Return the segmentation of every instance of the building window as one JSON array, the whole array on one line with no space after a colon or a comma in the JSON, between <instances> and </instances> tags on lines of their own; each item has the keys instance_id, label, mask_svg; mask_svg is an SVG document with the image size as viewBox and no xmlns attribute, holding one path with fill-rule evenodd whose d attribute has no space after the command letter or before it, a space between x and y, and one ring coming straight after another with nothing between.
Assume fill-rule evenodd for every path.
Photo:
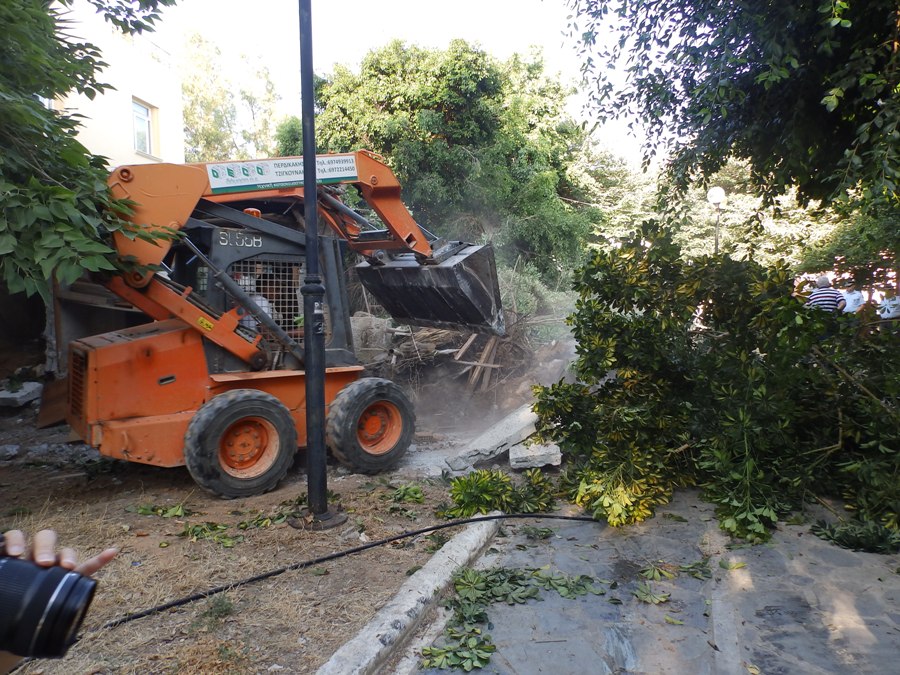
<instances>
[{"instance_id":1,"label":"building window","mask_svg":"<svg viewBox=\"0 0 900 675\"><path fill-rule=\"evenodd\" d=\"M133 123L134 145L135 150L149 155L152 154L153 149L151 141L152 137L152 113L151 108L133 99Z\"/></svg>"}]
</instances>

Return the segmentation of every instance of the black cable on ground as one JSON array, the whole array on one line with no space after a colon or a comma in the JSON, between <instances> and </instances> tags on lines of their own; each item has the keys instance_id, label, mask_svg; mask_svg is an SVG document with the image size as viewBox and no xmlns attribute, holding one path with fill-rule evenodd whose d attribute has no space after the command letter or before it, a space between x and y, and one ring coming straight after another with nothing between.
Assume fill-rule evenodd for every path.
<instances>
[{"instance_id":1,"label":"black cable on ground","mask_svg":"<svg viewBox=\"0 0 900 675\"><path fill-rule=\"evenodd\" d=\"M569 516L554 514L530 514L518 513L512 514L489 515L467 518L406 532L359 546L305 561L296 563L238 581L223 585L115 619L103 625L100 629L111 629L144 617L191 603L198 600L273 577L287 572L301 569L358 553L399 540L465 524L506 519L548 519L590 522L597 522L594 518L587 516Z\"/></svg>"}]
</instances>

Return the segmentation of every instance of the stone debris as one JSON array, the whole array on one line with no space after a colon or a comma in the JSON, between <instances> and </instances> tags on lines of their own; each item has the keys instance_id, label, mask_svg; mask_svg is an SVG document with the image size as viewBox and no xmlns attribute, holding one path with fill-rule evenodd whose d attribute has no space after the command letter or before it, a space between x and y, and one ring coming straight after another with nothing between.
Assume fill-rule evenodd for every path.
<instances>
[{"instance_id":1,"label":"stone debris","mask_svg":"<svg viewBox=\"0 0 900 675\"><path fill-rule=\"evenodd\" d=\"M14 459L18 456L21 446L17 444L8 444L4 445L0 445L0 461L6 461Z\"/></svg>"},{"instance_id":2,"label":"stone debris","mask_svg":"<svg viewBox=\"0 0 900 675\"><path fill-rule=\"evenodd\" d=\"M350 319L354 348L357 356L364 364L385 359L391 348L393 323L390 319L380 318L359 311Z\"/></svg>"},{"instance_id":3,"label":"stone debris","mask_svg":"<svg viewBox=\"0 0 900 675\"><path fill-rule=\"evenodd\" d=\"M339 536L339 541L346 543L354 542L359 540L359 529L357 525L353 524L342 530Z\"/></svg>"},{"instance_id":4,"label":"stone debris","mask_svg":"<svg viewBox=\"0 0 900 675\"><path fill-rule=\"evenodd\" d=\"M27 460L28 462L54 468L71 468L76 464L82 465L99 462L107 462L112 463L120 461L102 457L97 449L83 443L70 443L24 442L26 443L0 445L0 461L20 461Z\"/></svg>"},{"instance_id":5,"label":"stone debris","mask_svg":"<svg viewBox=\"0 0 900 675\"><path fill-rule=\"evenodd\" d=\"M555 444L531 444L519 443L509 448L509 464L512 469L540 468L546 466L560 466L562 459L562 455L559 446Z\"/></svg>"}]
</instances>

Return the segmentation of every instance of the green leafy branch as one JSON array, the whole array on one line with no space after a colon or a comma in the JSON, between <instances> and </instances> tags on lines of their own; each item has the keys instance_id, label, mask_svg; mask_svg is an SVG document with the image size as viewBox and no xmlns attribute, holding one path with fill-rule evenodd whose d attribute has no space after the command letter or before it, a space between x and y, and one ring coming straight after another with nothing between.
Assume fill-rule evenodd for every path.
<instances>
[{"instance_id":1,"label":"green leafy branch","mask_svg":"<svg viewBox=\"0 0 900 675\"><path fill-rule=\"evenodd\" d=\"M508 513L528 513L549 512L555 505L555 496L556 488L552 480L537 469L530 469L525 472L521 485L515 485L509 475L499 470L480 469L451 480L450 496L455 505L441 509L440 515L450 518L467 518L479 513L486 514L494 510L498 510Z\"/></svg>"}]
</instances>

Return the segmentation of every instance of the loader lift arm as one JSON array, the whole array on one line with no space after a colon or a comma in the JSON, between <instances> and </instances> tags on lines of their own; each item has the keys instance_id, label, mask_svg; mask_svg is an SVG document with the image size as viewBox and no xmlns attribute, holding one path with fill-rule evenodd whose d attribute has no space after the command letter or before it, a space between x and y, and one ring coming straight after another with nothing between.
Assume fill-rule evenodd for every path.
<instances>
[{"instance_id":1,"label":"loader lift arm","mask_svg":"<svg viewBox=\"0 0 900 675\"><path fill-rule=\"evenodd\" d=\"M400 199L401 187L390 168L376 155L367 151L317 156L322 184L353 184L386 226L379 230L320 187L320 216L347 245L367 259L356 268L360 279L392 316L407 323L450 328L468 327L478 331L503 335L504 329L493 250L488 246L430 241ZM241 226L302 244L304 236L301 232L232 208L227 203L248 199L295 199L301 204L304 192L301 158L287 157L252 161L179 165L159 164L119 167L108 180L113 197L130 200L134 205L130 218L136 228L152 233L180 232L195 212L222 217ZM120 258L136 263L136 270L110 283L110 289L156 319L178 317L202 331L203 335L255 367L260 363L258 340L249 340L237 330L240 314L236 308L218 316L200 310L190 297L190 288L181 293L153 275L172 247L172 237L150 241L116 232L113 240Z\"/></svg>"},{"instance_id":2,"label":"loader lift arm","mask_svg":"<svg viewBox=\"0 0 900 675\"><path fill-rule=\"evenodd\" d=\"M175 165L165 164L127 166L116 169L107 181L115 198L128 199L135 203L135 210L130 219L137 227L151 233L181 230L191 213L202 200L228 204L244 194L256 199L294 197L303 200L304 191L300 157L286 157L259 161ZM354 153L317 156L320 161L336 161L348 167L335 178L323 177L324 184L352 184L359 188L364 199L380 217L387 228L363 231L359 225L371 224L320 188L326 199L320 214L339 237L347 241L350 248L366 257L373 257L380 250L414 253L423 261L433 259L432 245L399 197L401 187L392 171L375 154L361 150ZM168 253L171 242L161 241L153 242L116 233L115 246L121 258L129 258L140 265L159 265ZM139 288L149 282L152 271L128 279L128 284ZM266 231L265 223L258 223L254 229Z\"/></svg>"}]
</instances>

